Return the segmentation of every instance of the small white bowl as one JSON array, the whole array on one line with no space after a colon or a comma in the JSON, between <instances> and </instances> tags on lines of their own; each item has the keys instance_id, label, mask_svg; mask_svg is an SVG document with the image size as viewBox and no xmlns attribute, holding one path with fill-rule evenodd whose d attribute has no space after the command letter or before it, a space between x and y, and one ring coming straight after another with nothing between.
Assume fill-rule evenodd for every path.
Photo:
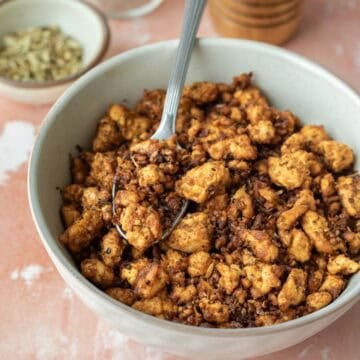
<instances>
[{"instance_id":1,"label":"small white bowl","mask_svg":"<svg viewBox=\"0 0 360 360\"><path fill-rule=\"evenodd\" d=\"M29 167L28 193L33 217L44 245L58 270L68 284L87 305L126 335L147 344L160 347L168 351L198 359L241 359L262 355L286 348L302 341L328 326L348 310L360 297L360 273L353 276L345 290L333 303L309 315L277 325L244 329L218 329L193 327L162 320L145 314L114 300L93 285L80 274L68 253L57 240L63 229L59 214L62 199L57 189L70 183L69 152L75 153L75 146L89 147L95 132L97 123L110 104L126 99L131 107L142 96L144 89L166 88L177 44L177 41L168 41L135 49L117 56L98 66L78 80L57 102L49 113L39 133L32 154ZM351 146L356 154L360 155L360 100L356 93L341 81L322 68L297 55L283 49L260 43L230 39L201 39L194 48L186 82L205 80L220 82L230 82L233 76L245 72L253 71L256 82L265 92L274 106L284 109L291 109L305 123L324 124L327 130L334 138ZM359 170L359 156L355 168Z\"/></svg>"},{"instance_id":2,"label":"small white bowl","mask_svg":"<svg viewBox=\"0 0 360 360\"><path fill-rule=\"evenodd\" d=\"M0 94L19 102L31 104L47 104L55 101L72 82L100 62L104 56L108 48L110 36L110 31L106 20L100 12L90 5L83 2L70 0L13 0L11 1L6 1L0 4L0 45L3 38L7 33L21 29L37 26L55 25L59 26L64 33L79 41L83 49L83 67L78 73L63 79L44 82L22 82L0 77Z\"/></svg>"}]
</instances>

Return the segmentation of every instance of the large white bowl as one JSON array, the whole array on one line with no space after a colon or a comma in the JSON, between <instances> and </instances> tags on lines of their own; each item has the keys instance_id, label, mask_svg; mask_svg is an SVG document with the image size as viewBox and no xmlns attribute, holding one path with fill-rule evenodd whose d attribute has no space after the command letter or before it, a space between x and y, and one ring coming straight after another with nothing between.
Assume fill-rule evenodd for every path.
<instances>
[{"instance_id":1,"label":"large white bowl","mask_svg":"<svg viewBox=\"0 0 360 360\"><path fill-rule=\"evenodd\" d=\"M141 342L161 347L166 350L193 358L220 359L234 358L238 359L265 354L286 348L302 341L323 329L345 313L357 300L360 293L360 274L354 276L341 296L328 306L312 314L281 324L268 327L245 329L211 329L191 327L158 319L137 311L110 298L84 278L75 267L68 253L57 241L58 235L63 231L58 211L61 203L60 194L56 188L69 183L69 152L75 152L75 145L89 146L98 120L104 113L109 104L127 99L132 104L141 97L144 89L165 88L177 43L173 40L143 47L126 52L100 65L77 81L55 104L44 122L33 150L29 170L28 192L34 220L42 240L53 262L64 279L85 303L123 333ZM275 106L293 110L304 123L324 124L331 135L349 145L360 155L360 101L357 95L344 83L320 67L283 49L255 42L225 39L203 39L195 47L189 70L187 81L209 80L218 82L231 81L232 76L244 72L254 71L256 81L264 90Z\"/></svg>"}]
</instances>

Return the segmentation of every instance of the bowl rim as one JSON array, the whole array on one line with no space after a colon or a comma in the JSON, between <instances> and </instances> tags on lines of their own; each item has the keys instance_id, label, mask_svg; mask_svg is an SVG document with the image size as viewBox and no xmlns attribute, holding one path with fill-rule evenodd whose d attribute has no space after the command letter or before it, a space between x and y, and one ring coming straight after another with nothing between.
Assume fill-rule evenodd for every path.
<instances>
[{"instance_id":1,"label":"bowl rim","mask_svg":"<svg viewBox=\"0 0 360 360\"><path fill-rule=\"evenodd\" d=\"M110 29L109 24L106 17L98 8L91 4L87 2L81 1L77 1L76 4L78 6L82 6L89 9L94 17L98 18L101 26L102 36L101 43L95 55L91 61L87 65L83 67L77 72L69 76L56 80L51 80L42 82L32 81L24 82L0 76L0 82L6 85L13 87L24 89L42 89L70 83L77 79L101 62L105 55L108 50L110 42L111 37L111 33ZM3 2L0 1L0 9L4 6L12 2L20 1L22 0L3 0Z\"/></svg>"},{"instance_id":2,"label":"bowl rim","mask_svg":"<svg viewBox=\"0 0 360 360\"><path fill-rule=\"evenodd\" d=\"M76 293L82 293L89 299L96 299L97 306L104 311L128 314L137 320L158 328L162 330L183 335L193 335L204 337L236 338L240 336L260 336L272 333L279 333L304 326L319 320L328 315L335 313L342 307L353 305L360 295L360 283L345 294L340 295L336 300L320 310L293 320L274 325L260 327L231 329L205 328L182 324L157 318L134 309L112 298L92 284L84 277L80 273L66 256L58 241L52 237L46 225L45 216L41 213L39 200L37 196L37 188L35 176L39 164L40 150L47 135L47 131L55 120L56 116L75 94L99 75L114 67L119 66L133 57L144 55L149 50L157 50L161 53L162 48L175 49L178 40L167 40L129 50L110 59L93 69L73 84L57 101L46 116L37 136L30 156L28 170L28 197L31 213L39 235L48 253L58 270L62 268L66 275L59 271L60 274ZM198 46L243 46L249 49L261 50L284 60L289 61L304 69L314 73L314 77L321 78L330 83L344 93L360 106L360 98L351 87L321 66L291 51L265 43L247 40L224 38L203 38L198 41ZM76 285L68 283L69 276Z\"/></svg>"}]
</instances>

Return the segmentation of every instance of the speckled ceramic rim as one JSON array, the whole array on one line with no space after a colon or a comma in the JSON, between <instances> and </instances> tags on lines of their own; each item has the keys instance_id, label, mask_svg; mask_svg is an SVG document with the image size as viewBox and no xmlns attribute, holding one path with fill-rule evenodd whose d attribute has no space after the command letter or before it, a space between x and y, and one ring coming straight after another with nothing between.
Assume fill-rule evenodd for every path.
<instances>
[{"instance_id":1,"label":"speckled ceramic rim","mask_svg":"<svg viewBox=\"0 0 360 360\"><path fill-rule=\"evenodd\" d=\"M88 3L82 1L78 1L78 4L87 8L91 10L92 14L99 19L101 24L102 30L102 41L97 53L89 64L81 69L82 70L72 75L58 80L54 80L43 82L23 82L10 79L0 76L0 82L4 83L13 87L27 89L40 89L53 87L65 84L70 83L77 79L99 63L104 57L108 49L110 43L111 33L107 20L104 14L94 6ZM9 3L18 0L5 0L2 2L0 1L0 7L5 6Z\"/></svg>"},{"instance_id":2,"label":"speckled ceramic rim","mask_svg":"<svg viewBox=\"0 0 360 360\"><path fill-rule=\"evenodd\" d=\"M96 77L114 67L121 66L123 62L135 56L144 56L149 49L161 51L165 48L175 49L177 43L176 39L145 46L128 51L113 58L94 68L71 86L54 105L48 114L38 135L31 155L28 172L28 195L33 218L44 245L55 264L60 264L66 268L67 276L71 277L76 283L76 288L90 299L96 297L97 305L107 311L121 314L126 312L138 320L174 333L190 334L197 336L233 338L283 332L310 323L314 322L348 304L355 301L360 294L360 284L341 296L329 305L313 313L294 320L275 325L256 328L234 329L203 328L180 324L156 318L129 307L113 299L97 288L82 276L70 261L62 252L61 245L52 237L46 224L45 217L41 210L37 192L36 175L39 164L39 156L49 128L51 127L57 116L76 94ZM242 44L249 48L256 49L295 64L299 67L312 72L314 76L314 81L319 78L330 83L340 91L344 93L360 106L360 98L349 86L320 66L304 58L289 51L267 44L245 40L215 38L213 39L200 39L200 45L211 46L215 47L219 44L232 47Z\"/></svg>"}]
</instances>

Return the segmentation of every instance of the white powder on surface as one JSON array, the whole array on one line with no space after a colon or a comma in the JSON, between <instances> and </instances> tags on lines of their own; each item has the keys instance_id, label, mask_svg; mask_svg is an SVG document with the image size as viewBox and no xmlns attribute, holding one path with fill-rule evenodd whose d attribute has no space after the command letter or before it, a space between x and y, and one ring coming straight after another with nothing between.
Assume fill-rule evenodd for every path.
<instances>
[{"instance_id":1,"label":"white powder on surface","mask_svg":"<svg viewBox=\"0 0 360 360\"><path fill-rule=\"evenodd\" d=\"M320 352L321 360L330 360L330 349L329 347L325 347L320 350Z\"/></svg>"},{"instance_id":2,"label":"white powder on surface","mask_svg":"<svg viewBox=\"0 0 360 360\"><path fill-rule=\"evenodd\" d=\"M15 270L11 272L10 277L12 280L19 280L19 279L24 281L27 287L31 287L34 281L38 280L42 274L47 272L51 272L53 270L50 268L46 269L41 266L37 264L31 264L26 266L22 269L15 269Z\"/></svg>"},{"instance_id":3,"label":"white powder on surface","mask_svg":"<svg viewBox=\"0 0 360 360\"><path fill-rule=\"evenodd\" d=\"M297 355L298 359L304 359L305 357L305 360L307 356L309 352L309 351L313 345L312 346L311 344L307 346Z\"/></svg>"},{"instance_id":4,"label":"white powder on surface","mask_svg":"<svg viewBox=\"0 0 360 360\"><path fill-rule=\"evenodd\" d=\"M65 299L70 300L72 299L74 294L72 289L68 287L65 287L63 291L62 297Z\"/></svg>"},{"instance_id":5,"label":"white powder on surface","mask_svg":"<svg viewBox=\"0 0 360 360\"><path fill-rule=\"evenodd\" d=\"M9 176L9 172L17 171L21 165L27 161L35 136L35 129L33 125L24 121L16 120L18 121L12 121L6 124L0 137L0 185L6 184Z\"/></svg>"},{"instance_id":6,"label":"white powder on surface","mask_svg":"<svg viewBox=\"0 0 360 360\"><path fill-rule=\"evenodd\" d=\"M353 62L356 67L360 70L360 43L358 43L354 51L353 58Z\"/></svg>"},{"instance_id":7,"label":"white powder on surface","mask_svg":"<svg viewBox=\"0 0 360 360\"><path fill-rule=\"evenodd\" d=\"M344 54L344 46L342 44L338 43L335 46L335 51L337 56L343 56Z\"/></svg>"}]
</instances>

